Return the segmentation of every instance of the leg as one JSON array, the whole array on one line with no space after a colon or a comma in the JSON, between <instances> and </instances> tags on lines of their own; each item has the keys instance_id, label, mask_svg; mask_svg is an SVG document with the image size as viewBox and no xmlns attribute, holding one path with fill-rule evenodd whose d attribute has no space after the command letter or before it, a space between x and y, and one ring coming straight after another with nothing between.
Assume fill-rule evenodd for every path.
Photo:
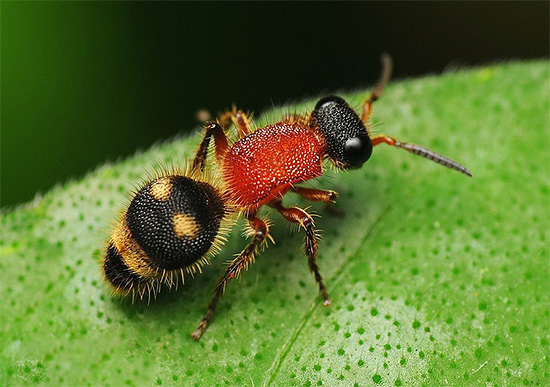
<instances>
[{"instance_id":1,"label":"leg","mask_svg":"<svg viewBox=\"0 0 550 387\"><path fill-rule=\"evenodd\" d=\"M245 137L252 132L247 114L240 110L234 105L231 110L224 113L220 115L220 121L224 128L228 128L232 122L238 130L239 138Z\"/></svg>"},{"instance_id":2,"label":"leg","mask_svg":"<svg viewBox=\"0 0 550 387\"><path fill-rule=\"evenodd\" d=\"M312 201L319 201L327 203L335 203L338 194L335 191L301 187L297 186L292 186L291 190L306 199Z\"/></svg>"},{"instance_id":3,"label":"leg","mask_svg":"<svg viewBox=\"0 0 550 387\"><path fill-rule=\"evenodd\" d=\"M467 168L455 161L450 159L427 148L415 144L400 142L394 138L383 134L371 137L372 145L374 146L383 143L403 149L415 154L426 158L444 166L462 173L472 178L471 172Z\"/></svg>"},{"instance_id":4,"label":"leg","mask_svg":"<svg viewBox=\"0 0 550 387\"><path fill-rule=\"evenodd\" d=\"M326 290L326 288L319 272L319 267L317 263L317 235L314 226L313 218L305 211L296 207L285 208L282 204L281 200L274 200L268 204L277 210L284 218L293 223L299 224L304 229L306 234L305 241L305 252L307 257L310 270L314 273L315 279L318 284L320 292L323 298L323 306L327 307L331 305L331 301Z\"/></svg>"},{"instance_id":5,"label":"leg","mask_svg":"<svg viewBox=\"0 0 550 387\"><path fill-rule=\"evenodd\" d=\"M254 262L254 255L256 252L258 247L265 239L268 235L269 230L267 225L264 221L252 215L249 219L249 223L254 231L253 239L241 253L241 254L232 261L227 268L225 274L220 278L215 287L214 296L208 306L207 312L196 330L192 334L193 339L198 340L207 328L219 300L223 293L228 282L233 278L239 275L242 269L246 269L249 263Z\"/></svg>"},{"instance_id":6,"label":"leg","mask_svg":"<svg viewBox=\"0 0 550 387\"><path fill-rule=\"evenodd\" d=\"M345 213L345 211L341 209L335 208L332 206L336 201L338 194L336 191L308 188L296 186L292 186L291 190L306 199L312 201L318 201L326 203L325 205L325 209L329 214L342 217Z\"/></svg>"},{"instance_id":7,"label":"leg","mask_svg":"<svg viewBox=\"0 0 550 387\"><path fill-rule=\"evenodd\" d=\"M220 124L216 122L211 122L206 125L204 137L198 148L192 164L192 169L202 171L204 170L210 139L213 135L215 142L215 153L219 163L228 148L228 144L226 136Z\"/></svg>"},{"instance_id":8,"label":"leg","mask_svg":"<svg viewBox=\"0 0 550 387\"><path fill-rule=\"evenodd\" d=\"M365 100L363 104L363 108L362 121L366 125L371 113L373 104L381 95L383 91L385 86L388 82L391 76L392 68L392 62L391 58L388 54L384 53L381 57L382 65L382 71L380 79L378 83L373 91L369 97Z\"/></svg>"}]
</instances>

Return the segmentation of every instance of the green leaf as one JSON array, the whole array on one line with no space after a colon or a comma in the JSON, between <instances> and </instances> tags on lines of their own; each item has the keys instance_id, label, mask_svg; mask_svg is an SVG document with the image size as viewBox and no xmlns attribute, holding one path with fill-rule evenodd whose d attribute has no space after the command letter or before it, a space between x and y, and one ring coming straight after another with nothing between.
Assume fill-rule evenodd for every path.
<instances>
[{"instance_id":1,"label":"green leaf","mask_svg":"<svg viewBox=\"0 0 550 387\"><path fill-rule=\"evenodd\" d=\"M208 330L198 344L189 336L204 314L214 284L226 262L246 245L237 226L216 261L176 291L162 293L153 303L113 300L109 286L103 281L99 262L111 228L129 193L156 164L181 164L191 156L200 137L177 139L120 162L103 166L80 180L68 182L30 203L3 213L0 270L0 385L339 385L550 385L549 241L550 237L549 68L547 61L498 65L391 84L375 108L376 131L427 146L465 164L474 174L473 180L405 152L382 145L375 149L373 157L361 170L338 174L330 172L314 185L340 191L338 207L346 210L345 218L333 217L314 204L318 227L323 230L319 260L334 306L324 309L301 249L303 233L294 231L273 213L275 245L269 247L239 280L230 283ZM284 110L311 108L315 101L265 114L258 123L274 122ZM348 95L357 107L366 91ZM289 195L288 203L307 204Z\"/></svg>"}]
</instances>

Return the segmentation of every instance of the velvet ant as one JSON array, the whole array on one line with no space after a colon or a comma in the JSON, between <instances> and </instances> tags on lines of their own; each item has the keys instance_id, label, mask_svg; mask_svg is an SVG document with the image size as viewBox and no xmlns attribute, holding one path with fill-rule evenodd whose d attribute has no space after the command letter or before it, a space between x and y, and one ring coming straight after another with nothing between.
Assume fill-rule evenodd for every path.
<instances>
[{"instance_id":1,"label":"velvet ant","mask_svg":"<svg viewBox=\"0 0 550 387\"><path fill-rule=\"evenodd\" d=\"M219 249L229 226L228 219L234 216L243 216L248 222L251 240L241 253L232 260L215 286L214 295L201 322L192 335L195 340L199 339L206 329L228 282L253 262L260 245L270 238L268 221L258 216L260 208L266 205L278 211L287 221L299 225L305 232L305 252L310 270L314 275L325 306L332 305L317 263L318 234L312 217L303 208L283 206L282 198L288 192L294 192L308 200L329 203L336 202L337 193L330 190L300 187L299 183L319 177L324 173L323 162L327 159L337 167L344 170L359 168L371 157L373 147L383 143L403 149L470 176L470 171L460 164L424 147L399 141L387 135L371 135L369 121L373 104L380 96L390 77L392 64L389 55L382 55L383 68L380 80L372 93L363 103L361 117L339 96L328 96L320 99L308 115L287 115L281 121L253 130L246 114L235 108L206 125L204 135L189 170L185 172L166 173L148 182L136 193L109 241L103 266L105 276L118 293L141 297L155 295L163 284L172 287L185 272L192 273L200 269ZM212 137L214 141L213 152L217 166L217 178L210 177L207 159ZM238 133L238 140L230 142L226 133L233 125Z\"/></svg>"}]
</instances>

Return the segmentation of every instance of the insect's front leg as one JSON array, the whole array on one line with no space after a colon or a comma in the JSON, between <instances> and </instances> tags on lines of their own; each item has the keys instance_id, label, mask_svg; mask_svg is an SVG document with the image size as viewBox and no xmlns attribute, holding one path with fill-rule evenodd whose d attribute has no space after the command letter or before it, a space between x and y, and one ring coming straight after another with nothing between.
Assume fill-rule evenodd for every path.
<instances>
[{"instance_id":1,"label":"insect's front leg","mask_svg":"<svg viewBox=\"0 0 550 387\"><path fill-rule=\"evenodd\" d=\"M325 190L313 188L309 188L297 186L292 186L291 191L295 192L304 198L311 201L318 201L326 203L335 203L338 195L337 192L330 190Z\"/></svg>"},{"instance_id":2,"label":"insect's front leg","mask_svg":"<svg viewBox=\"0 0 550 387\"><path fill-rule=\"evenodd\" d=\"M341 209L333 207L333 205L336 201L338 194L337 192L330 190L325 190L313 188L309 188L297 186L292 186L291 191L296 193L307 200L321 202L325 203L325 209L328 213L332 215L341 217L345 215L345 211Z\"/></svg>"},{"instance_id":3,"label":"insect's front leg","mask_svg":"<svg viewBox=\"0 0 550 387\"><path fill-rule=\"evenodd\" d=\"M218 302L222 295L228 282L239 275L242 270L247 268L249 264L254 261L254 257L259 245L268 237L269 229L267 224L262 220L253 216L249 216L249 224L254 232L253 239L248 245L228 266L224 275L219 280L216 285L214 292L214 296L208 306L207 311L196 330L192 334L193 339L198 340L207 328L215 310Z\"/></svg>"},{"instance_id":4,"label":"insect's front leg","mask_svg":"<svg viewBox=\"0 0 550 387\"><path fill-rule=\"evenodd\" d=\"M318 237L312 217L303 209L296 207L285 208L280 200L274 200L268 204L277 210L284 218L290 222L298 224L304 229L306 235L305 238L305 252L308 259L308 264L311 272L313 272L321 294L323 298L323 306L327 307L332 304L328 294L317 264L317 257Z\"/></svg>"}]
</instances>

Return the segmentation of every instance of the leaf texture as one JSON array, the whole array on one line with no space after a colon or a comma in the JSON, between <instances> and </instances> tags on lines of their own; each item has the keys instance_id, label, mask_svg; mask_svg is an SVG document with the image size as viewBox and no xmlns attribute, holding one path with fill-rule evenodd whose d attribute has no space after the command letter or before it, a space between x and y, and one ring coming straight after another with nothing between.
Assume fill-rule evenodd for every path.
<instances>
[{"instance_id":1,"label":"leaf texture","mask_svg":"<svg viewBox=\"0 0 550 387\"><path fill-rule=\"evenodd\" d=\"M276 245L271 245L240 278L230 283L209 328L198 344L189 336L200 320L226 261L245 246L240 227L235 227L217 260L175 291L164 292L154 301L132 303L113 298L102 277L99 264L110 229L128 196L157 165L183 164L193 153L200 137L178 138L117 163L104 165L81 179L62 184L27 205L4 211L1 216L0 295L0 385L100 385L104 386L183 385L343 385L347 386L550 385L550 294L549 290L550 188L550 81L548 61L503 64L393 83L374 107L375 132L424 145L463 163L475 174L473 180L405 152L380 145L362 170L328 174L311 185L339 191L338 208L346 210L346 217L333 217L314 204L317 226L323 230L318 259L334 306L324 309L302 250L303 232L294 232L274 213L265 212L275 221L272 230ZM265 113L257 120L259 125L276 121L283 112L313 108L315 100ZM346 94L357 107L366 91ZM287 204L310 205L288 194Z\"/></svg>"}]
</instances>

